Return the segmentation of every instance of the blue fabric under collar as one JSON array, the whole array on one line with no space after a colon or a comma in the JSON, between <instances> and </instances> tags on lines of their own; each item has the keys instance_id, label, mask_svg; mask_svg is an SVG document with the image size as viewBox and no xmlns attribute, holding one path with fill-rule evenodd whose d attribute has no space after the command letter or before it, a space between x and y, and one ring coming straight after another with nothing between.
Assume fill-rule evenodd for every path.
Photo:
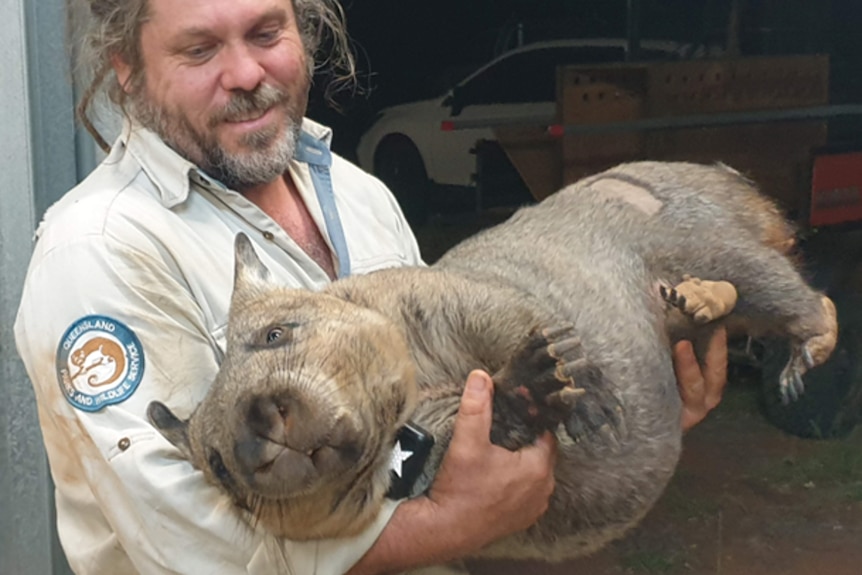
<instances>
[{"instance_id":1,"label":"blue fabric under collar","mask_svg":"<svg viewBox=\"0 0 862 575\"><path fill-rule=\"evenodd\" d=\"M338 261L338 277L345 277L349 275L351 270L350 259L343 228L336 204L330 169L332 162L332 154L327 143L303 131L300 136L295 155L295 159L308 165L315 190L323 214L327 232Z\"/></svg>"},{"instance_id":2,"label":"blue fabric under collar","mask_svg":"<svg viewBox=\"0 0 862 575\"><path fill-rule=\"evenodd\" d=\"M318 138L302 130L297 143L297 148L294 154L294 158L298 161L311 165L318 166L330 167L332 163L332 155L327 142Z\"/></svg>"}]
</instances>

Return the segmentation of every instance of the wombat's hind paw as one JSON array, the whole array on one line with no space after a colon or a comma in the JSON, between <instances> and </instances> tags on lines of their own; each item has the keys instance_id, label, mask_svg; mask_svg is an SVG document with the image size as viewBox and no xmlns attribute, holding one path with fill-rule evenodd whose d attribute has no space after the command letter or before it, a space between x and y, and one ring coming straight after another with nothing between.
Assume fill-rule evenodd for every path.
<instances>
[{"instance_id":1,"label":"wombat's hind paw","mask_svg":"<svg viewBox=\"0 0 862 575\"><path fill-rule=\"evenodd\" d=\"M802 342L796 342L791 345L790 359L780 375L779 385L782 402L786 404L790 401L797 399L805 389L802 377L807 371L825 362L831 355L837 343L838 332L837 315L833 302L824 295L821 299L822 313L821 328L820 333Z\"/></svg>"},{"instance_id":2,"label":"wombat's hind paw","mask_svg":"<svg viewBox=\"0 0 862 575\"><path fill-rule=\"evenodd\" d=\"M727 315L732 311L736 304L737 298L737 292L733 284L725 281L708 281L686 275L684 281L675 286L659 285L659 292L662 299L670 306L677 309L698 324L704 324Z\"/></svg>"},{"instance_id":3,"label":"wombat's hind paw","mask_svg":"<svg viewBox=\"0 0 862 575\"><path fill-rule=\"evenodd\" d=\"M801 376L808 370L805 364L808 363L803 356L797 354L794 349L791 353L791 358L780 374L779 385L782 403L786 405L791 401L796 401L804 391L804 383Z\"/></svg>"},{"instance_id":4,"label":"wombat's hind paw","mask_svg":"<svg viewBox=\"0 0 862 575\"><path fill-rule=\"evenodd\" d=\"M661 298L669 305L679 309L684 310L687 302L685 296L679 293L676 289L671 286L662 284L659 287Z\"/></svg>"},{"instance_id":5,"label":"wombat's hind paw","mask_svg":"<svg viewBox=\"0 0 862 575\"><path fill-rule=\"evenodd\" d=\"M808 370L816 366L817 364L809 348L810 340L801 344L795 344L791 345L791 356L789 361L780 374L779 387L781 395L782 403L787 404L791 401L796 401L804 391L804 383L802 377Z\"/></svg>"}]
</instances>

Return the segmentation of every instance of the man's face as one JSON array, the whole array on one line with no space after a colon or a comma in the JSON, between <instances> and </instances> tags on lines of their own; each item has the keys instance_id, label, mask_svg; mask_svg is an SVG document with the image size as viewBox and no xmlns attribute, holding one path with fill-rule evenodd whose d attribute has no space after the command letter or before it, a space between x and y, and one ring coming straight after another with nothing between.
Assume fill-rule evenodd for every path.
<instances>
[{"instance_id":1,"label":"man's face","mask_svg":"<svg viewBox=\"0 0 862 575\"><path fill-rule=\"evenodd\" d=\"M294 151L301 121L306 109L309 84L306 56L290 0L149 0L151 17L141 28L141 44L145 78L142 89L130 94L131 112L142 124L158 133L176 151L230 187L241 190L271 181L283 174ZM123 84L131 72L124 62L115 62L119 80Z\"/></svg>"}]
</instances>

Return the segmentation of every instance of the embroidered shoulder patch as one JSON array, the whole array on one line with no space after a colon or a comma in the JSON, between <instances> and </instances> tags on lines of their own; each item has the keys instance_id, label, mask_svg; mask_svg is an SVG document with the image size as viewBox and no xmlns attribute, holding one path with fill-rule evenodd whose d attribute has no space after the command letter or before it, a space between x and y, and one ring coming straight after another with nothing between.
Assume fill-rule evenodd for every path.
<instances>
[{"instance_id":1,"label":"embroidered shoulder patch","mask_svg":"<svg viewBox=\"0 0 862 575\"><path fill-rule=\"evenodd\" d=\"M57 366L58 382L67 400L76 408L89 412L95 412L109 405L121 403L132 395L142 380L145 363L143 349L139 340L132 330L122 323L104 316L93 315L81 318L71 325L61 338L57 352Z\"/></svg>"}]
</instances>

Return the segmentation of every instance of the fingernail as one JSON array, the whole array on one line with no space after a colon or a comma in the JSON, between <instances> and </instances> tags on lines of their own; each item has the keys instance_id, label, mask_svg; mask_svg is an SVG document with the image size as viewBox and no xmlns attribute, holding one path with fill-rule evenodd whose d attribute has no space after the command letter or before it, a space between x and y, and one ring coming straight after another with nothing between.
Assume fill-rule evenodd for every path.
<instances>
[{"instance_id":1,"label":"fingernail","mask_svg":"<svg viewBox=\"0 0 862 575\"><path fill-rule=\"evenodd\" d=\"M467 393L478 396L485 393L486 382L484 377L472 373L468 378L466 382L466 389Z\"/></svg>"}]
</instances>

